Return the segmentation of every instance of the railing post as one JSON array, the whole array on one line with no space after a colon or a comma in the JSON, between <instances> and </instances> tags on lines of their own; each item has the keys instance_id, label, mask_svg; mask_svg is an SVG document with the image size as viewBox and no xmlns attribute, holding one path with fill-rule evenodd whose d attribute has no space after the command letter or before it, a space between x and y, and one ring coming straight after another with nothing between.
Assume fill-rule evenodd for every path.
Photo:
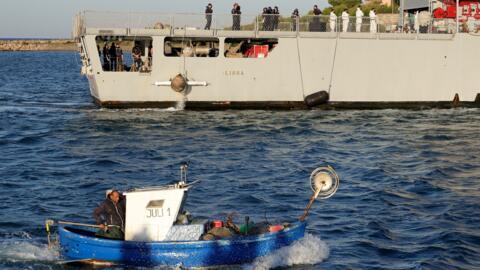
<instances>
[{"instance_id":1,"label":"railing post","mask_svg":"<svg viewBox=\"0 0 480 270\"><path fill-rule=\"evenodd\" d=\"M456 34L459 33L459 0L456 0Z\"/></svg>"},{"instance_id":2,"label":"railing post","mask_svg":"<svg viewBox=\"0 0 480 270\"><path fill-rule=\"evenodd\" d=\"M296 30L297 36L299 36L300 28L300 16L296 16L295 25L296 23Z\"/></svg>"}]
</instances>

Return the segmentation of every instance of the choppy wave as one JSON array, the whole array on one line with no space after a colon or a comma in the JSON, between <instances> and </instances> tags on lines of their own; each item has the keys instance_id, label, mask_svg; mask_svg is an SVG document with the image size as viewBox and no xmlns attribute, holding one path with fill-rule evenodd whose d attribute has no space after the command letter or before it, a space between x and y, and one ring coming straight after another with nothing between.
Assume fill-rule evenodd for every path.
<instances>
[{"instance_id":1,"label":"choppy wave","mask_svg":"<svg viewBox=\"0 0 480 270\"><path fill-rule=\"evenodd\" d=\"M313 265L318 264L325 260L329 255L329 250L328 245L317 236L308 233L304 238L298 241L292 245L287 247L284 247L269 255L256 259L252 264L244 266L242 270L266 270L281 267L287 267L297 265Z\"/></svg>"},{"instance_id":2,"label":"choppy wave","mask_svg":"<svg viewBox=\"0 0 480 270\"><path fill-rule=\"evenodd\" d=\"M22 262L31 261L54 262L58 261L59 257L58 250L54 249L50 249L47 244L43 244L37 243L31 239L13 239L9 240L4 240L0 241L0 261Z\"/></svg>"},{"instance_id":3,"label":"choppy wave","mask_svg":"<svg viewBox=\"0 0 480 270\"><path fill-rule=\"evenodd\" d=\"M331 164L341 176L341 185L336 195L329 200L316 202L310 212L307 239L245 267L311 269L474 269L480 265L479 204L480 176L480 109L349 111L247 111L191 112L171 108L166 110L150 109L110 110L97 108L90 100L87 81L78 75L78 67L72 59L73 53L0 53L0 114L0 267L14 270L28 268L54 268L56 256L45 247L43 224L49 218L90 223L92 210L103 198L104 190L114 187L124 189L168 183L179 178L179 163L190 160L189 180L203 180L190 192L186 207L195 216L225 218L226 213L236 211L239 223L248 215L253 222L292 219L301 215L311 193L307 182L310 172L319 165Z\"/></svg>"}]
</instances>

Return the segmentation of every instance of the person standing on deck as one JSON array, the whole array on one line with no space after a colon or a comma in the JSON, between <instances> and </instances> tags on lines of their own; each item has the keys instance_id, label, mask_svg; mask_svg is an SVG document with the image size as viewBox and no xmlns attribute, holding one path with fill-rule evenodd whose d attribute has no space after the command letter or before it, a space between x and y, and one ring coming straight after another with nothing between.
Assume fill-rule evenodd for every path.
<instances>
[{"instance_id":1,"label":"person standing on deck","mask_svg":"<svg viewBox=\"0 0 480 270\"><path fill-rule=\"evenodd\" d=\"M330 31L332 32L336 32L336 28L337 16L334 12L333 9L330 13L329 21L330 25Z\"/></svg>"},{"instance_id":2,"label":"person standing on deck","mask_svg":"<svg viewBox=\"0 0 480 270\"><path fill-rule=\"evenodd\" d=\"M272 7L268 7L267 9L266 26L266 31L272 31L273 29L273 11Z\"/></svg>"},{"instance_id":3,"label":"person standing on deck","mask_svg":"<svg viewBox=\"0 0 480 270\"><path fill-rule=\"evenodd\" d=\"M232 16L232 29L233 31L237 31L240 30L241 20L241 8L239 4L237 3L235 3L231 12Z\"/></svg>"},{"instance_id":4,"label":"person standing on deck","mask_svg":"<svg viewBox=\"0 0 480 270\"><path fill-rule=\"evenodd\" d=\"M106 199L94 210L93 215L97 224L99 225L100 229L96 234L98 236L115 239L124 239L125 218L126 208L125 202L125 198L121 195L119 191L115 190L109 190L106 194Z\"/></svg>"},{"instance_id":5,"label":"person standing on deck","mask_svg":"<svg viewBox=\"0 0 480 270\"><path fill-rule=\"evenodd\" d=\"M275 6L273 10L273 29L272 29L273 31L277 30L279 25L280 15L278 6Z\"/></svg>"},{"instance_id":6,"label":"person standing on deck","mask_svg":"<svg viewBox=\"0 0 480 270\"><path fill-rule=\"evenodd\" d=\"M103 70L108 71L110 67L109 55L109 51L107 43L105 43L102 51L103 57Z\"/></svg>"},{"instance_id":7,"label":"person standing on deck","mask_svg":"<svg viewBox=\"0 0 480 270\"><path fill-rule=\"evenodd\" d=\"M419 21L419 13L417 10L414 15L414 29L415 33L417 33L418 35L419 31L419 26L420 28Z\"/></svg>"},{"instance_id":8,"label":"person standing on deck","mask_svg":"<svg viewBox=\"0 0 480 270\"><path fill-rule=\"evenodd\" d=\"M214 6L210 3L209 3L206 8L205 13L206 20L206 24L204 29L206 30L210 30L212 21L213 7Z\"/></svg>"},{"instance_id":9,"label":"person standing on deck","mask_svg":"<svg viewBox=\"0 0 480 270\"><path fill-rule=\"evenodd\" d=\"M293 14L292 12L291 18L293 22L292 21L293 25L293 31L295 32L297 31L297 27L299 16L300 18L299 11L296 7L296 9L294 9Z\"/></svg>"},{"instance_id":10,"label":"person standing on deck","mask_svg":"<svg viewBox=\"0 0 480 270\"><path fill-rule=\"evenodd\" d=\"M349 15L347 11L347 9L343 9L345 10L343 11L341 16L342 20L342 30L343 32L347 32L348 31L349 19Z\"/></svg>"},{"instance_id":11,"label":"person standing on deck","mask_svg":"<svg viewBox=\"0 0 480 270\"><path fill-rule=\"evenodd\" d=\"M377 17L375 11L375 9L371 9L369 13L370 23L370 32L372 33L376 33L377 31L377 20L376 22Z\"/></svg>"},{"instance_id":12,"label":"person standing on deck","mask_svg":"<svg viewBox=\"0 0 480 270\"><path fill-rule=\"evenodd\" d=\"M266 7L264 7L262 13L262 31L266 31L267 29L267 24L268 8Z\"/></svg>"},{"instance_id":13,"label":"person standing on deck","mask_svg":"<svg viewBox=\"0 0 480 270\"><path fill-rule=\"evenodd\" d=\"M322 12L318 7L317 5L314 5L313 10L313 14L314 16L312 22L309 26L309 31L312 32L316 32L320 31L320 17L322 13Z\"/></svg>"},{"instance_id":14,"label":"person standing on deck","mask_svg":"<svg viewBox=\"0 0 480 270\"><path fill-rule=\"evenodd\" d=\"M117 65L116 44L115 46L115 44L113 41L109 50L110 64L110 71L116 71Z\"/></svg>"},{"instance_id":15,"label":"person standing on deck","mask_svg":"<svg viewBox=\"0 0 480 270\"><path fill-rule=\"evenodd\" d=\"M123 51L118 43L116 46L116 57L117 67L116 71L123 71Z\"/></svg>"},{"instance_id":16,"label":"person standing on deck","mask_svg":"<svg viewBox=\"0 0 480 270\"><path fill-rule=\"evenodd\" d=\"M361 32L361 28L364 15L363 11L359 8L361 7L357 7L356 14L356 32Z\"/></svg>"}]
</instances>

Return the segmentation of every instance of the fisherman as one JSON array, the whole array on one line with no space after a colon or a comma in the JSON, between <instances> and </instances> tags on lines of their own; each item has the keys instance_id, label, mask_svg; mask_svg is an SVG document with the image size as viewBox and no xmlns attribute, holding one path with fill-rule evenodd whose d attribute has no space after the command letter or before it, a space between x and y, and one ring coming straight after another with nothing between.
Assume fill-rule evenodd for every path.
<instances>
[{"instance_id":1,"label":"fisherman","mask_svg":"<svg viewBox=\"0 0 480 270\"><path fill-rule=\"evenodd\" d=\"M334 12L335 11L331 10L329 20L330 20L329 24L330 22L330 31L332 32L336 32L336 28L337 16Z\"/></svg>"},{"instance_id":2,"label":"fisherman","mask_svg":"<svg viewBox=\"0 0 480 270\"><path fill-rule=\"evenodd\" d=\"M362 10L361 11L360 7L357 7L356 14L356 32L361 32L362 21L364 16L364 14Z\"/></svg>"},{"instance_id":3,"label":"fisherman","mask_svg":"<svg viewBox=\"0 0 480 270\"><path fill-rule=\"evenodd\" d=\"M377 20L376 22L377 17L375 11L375 9L371 9L369 13L370 21L370 32L372 33L376 33L377 31Z\"/></svg>"},{"instance_id":4,"label":"fisherman","mask_svg":"<svg viewBox=\"0 0 480 270\"><path fill-rule=\"evenodd\" d=\"M212 21L213 7L213 6L210 2L206 7L205 13L206 21L206 25L204 29L206 30L210 30Z\"/></svg>"},{"instance_id":5,"label":"fisherman","mask_svg":"<svg viewBox=\"0 0 480 270\"><path fill-rule=\"evenodd\" d=\"M292 13L291 18L293 22L293 30L294 32L297 31L297 25L299 16L300 18L299 11L296 7Z\"/></svg>"},{"instance_id":6,"label":"fisherman","mask_svg":"<svg viewBox=\"0 0 480 270\"><path fill-rule=\"evenodd\" d=\"M125 198L121 195L119 191L115 190L108 190L106 194L106 199L94 210L93 215L100 229L96 234L98 236L115 239L124 239L125 217Z\"/></svg>"},{"instance_id":7,"label":"fisherman","mask_svg":"<svg viewBox=\"0 0 480 270\"><path fill-rule=\"evenodd\" d=\"M347 32L348 31L349 19L349 15L346 8L345 10L344 8L344 10L341 15L342 21L342 30L343 32Z\"/></svg>"},{"instance_id":8,"label":"fisherman","mask_svg":"<svg viewBox=\"0 0 480 270\"><path fill-rule=\"evenodd\" d=\"M237 3L236 2L233 6L233 9L231 10L232 18L232 29L233 31L237 31L240 30L241 20L241 8L239 4Z\"/></svg>"}]
</instances>

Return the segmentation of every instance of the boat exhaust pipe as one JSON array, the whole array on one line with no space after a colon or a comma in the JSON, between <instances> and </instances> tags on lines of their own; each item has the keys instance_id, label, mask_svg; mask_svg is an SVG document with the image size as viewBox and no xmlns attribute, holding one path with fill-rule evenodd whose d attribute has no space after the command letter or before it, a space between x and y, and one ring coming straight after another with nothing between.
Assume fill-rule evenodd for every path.
<instances>
[{"instance_id":1,"label":"boat exhaust pipe","mask_svg":"<svg viewBox=\"0 0 480 270\"><path fill-rule=\"evenodd\" d=\"M304 213L299 219L300 221L304 221L308 215L310 209L316 199L327 199L334 195L338 189L340 181L339 177L335 170L330 166L320 167L316 169L311 173L310 180L310 185L313 193L307 206L304 211Z\"/></svg>"},{"instance_id":2,"label":"boat exhaust pipe","mask_svg":"<svg viewBox=\"0 0 480 270\"><path fill-rule=\"evenodd\" d=\"M308 107L313 107L327 103L329 100L329 94L327 91L321 90L323 91L316 92L305 97L304 100L304 101Z\"/></svg>"}]
</instances>

